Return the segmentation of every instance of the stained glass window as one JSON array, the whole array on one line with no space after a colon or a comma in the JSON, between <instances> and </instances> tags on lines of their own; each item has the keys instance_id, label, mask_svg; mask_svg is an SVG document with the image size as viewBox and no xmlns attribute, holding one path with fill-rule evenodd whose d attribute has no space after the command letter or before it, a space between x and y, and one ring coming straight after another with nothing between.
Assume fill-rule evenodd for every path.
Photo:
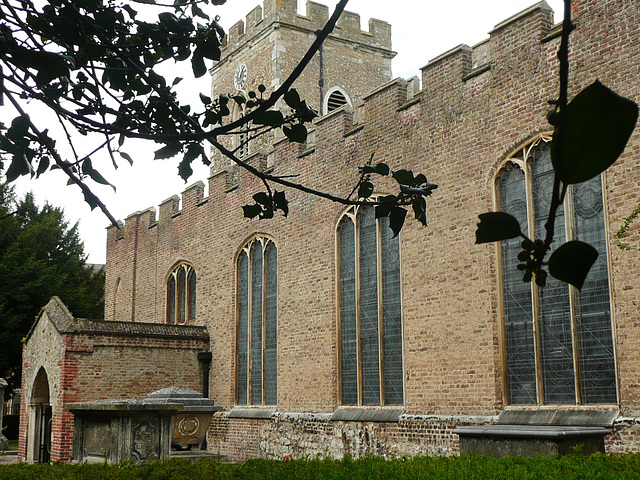
<instances>
[{"instance_id":1,"label":"stained glass window","mask_svg":"<svg viewBox=\"0 0 640 480\"><path fill-rule=\"evenodd\" d=\"M552 250L569 239L581 240L592 244L600 254L581 292L549 276L544 288L522 281L522 272L516 269L521 238L501 241L501 252L506 399L510 405L616 403L617 399L606 251L601 180L595 178L569 189L564 205L557 212ZM553 178L549 145L544 138L526 146L511 159L498 177L498 194L500 210L512 214L519 222L523 232L530 232L529 238L544 238Z\"/></svg>"},{"instance_id":2,"label":"stained glass window","mask_svg":"<svg viewBox=\"0 0 640 480\"><path fill-rule=\"evenodd\" d=\"M195 270L190 264L180 264L170 273L167 282L167 323L174 324L183 324L195 320L196 312L196 289L197 279Z\"/></svg>"},{"instance_id":3,"label":"stained glass window","mask_svg":"<svg viewBox=\"0 0 640 480\"><path fill-rule=\"evenodd\" d=\"M339 267L338 286L340 298L340 381L341 401L342 405L403 405L402 327L401 318L399 240L393 236L386 219L376 220L374 207L353 209L343 216L337 230L339 257Z\"/></svg>"},{"instance_id":4,"label":"stained glass window","mask_svg":"<svg viewBox=\"0 0 640 480\"><path fill-rule=\"evenodd\" d=\"M277 250L275 244L267 238L256 237L243 248L237 259L237 343L236 400L238 405L277 405Z\"/></svg>"}]
</instances>

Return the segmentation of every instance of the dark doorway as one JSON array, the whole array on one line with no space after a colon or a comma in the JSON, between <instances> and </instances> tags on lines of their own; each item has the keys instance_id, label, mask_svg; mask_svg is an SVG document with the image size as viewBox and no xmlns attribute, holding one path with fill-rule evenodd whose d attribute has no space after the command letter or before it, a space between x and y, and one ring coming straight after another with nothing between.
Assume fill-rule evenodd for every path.
<instances>
[{"instance_id":1,"label":"dark doorway","mask_svg":"<svg viewBox=\"0 0 640 480\"><path fill-rule=\"evenodd\" d=\"M31 404L35 409L35 420L33 452L34 452L33 461L39 463L45 463L50 461L51 455L52 433L52 408L50 404L49 384L47 374L44 368L40 368L34 382L31 400Z\"/></svg>"},{"instance_id":2,"label":"dark doorway","mask_svg":"<svg viewBox=\"0 0 640 480\"><path fill-rule=\"evenodd\" d=\"M51 453L51 441L52 409L50 405L43 405L38 407L37 415L39 417L37 421L39 427L39 431L37 436L38 440L38 446L37 463L46 463L50 461Z\"/></svg>"}]
</instances>

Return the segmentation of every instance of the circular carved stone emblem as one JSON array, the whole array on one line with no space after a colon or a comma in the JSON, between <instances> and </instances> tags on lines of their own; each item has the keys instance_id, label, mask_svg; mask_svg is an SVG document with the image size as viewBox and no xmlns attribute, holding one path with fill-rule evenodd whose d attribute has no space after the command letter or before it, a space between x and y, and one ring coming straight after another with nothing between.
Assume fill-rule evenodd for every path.
<instances>
[{"instance_id":1,"label":"circular carved stone emblem","mask_svg":"<svg viewBox=\"0 0 640 480\"><path fill-rule=\"evenodd\" d=\"M241 90L245 87L247 79L247 66L244 64L240 64L237 69L234 76L234 86L237 90Z\"/></svg>"},{"instance_id":2,"label":"circular carved stone emblem","mask_svg":"<svg viewBox=\"0 0 640 480\"><path fill-rule=\"evenodd\" d=\"M178 432L183 436L187 437L196 434L200 426L199 420L194 416L190 417L184 417L179 421L178 426Z\"/></svg>"}]
</instances>

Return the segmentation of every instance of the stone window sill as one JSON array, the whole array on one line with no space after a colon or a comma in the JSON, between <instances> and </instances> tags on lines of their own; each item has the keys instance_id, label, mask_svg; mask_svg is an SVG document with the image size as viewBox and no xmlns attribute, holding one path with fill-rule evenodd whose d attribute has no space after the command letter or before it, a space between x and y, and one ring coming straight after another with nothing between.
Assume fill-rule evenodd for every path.
<instances>
[{"instance_id":1,"label":"stone window sill","mask_svg":"<svg viewBox=\"0 0 640 480\"><path fill-rule=\"evenodd\" d=\"M370 408L338 407L331 417L330 421L343 421L366 422L397 422L405 410L402 408Z\"/></svg>"},{"instance_id":2,"label":"stone window sill","mask_svg":"<svg viewBox=\"0 0 640 480\"><path fill-rule=\"evenodd\" d=\"M246 407L235 406L226 414L227 418L238 418L261 419L268 419L272 417L278 409L274 408Z\"/></svg>"}]
</instances>

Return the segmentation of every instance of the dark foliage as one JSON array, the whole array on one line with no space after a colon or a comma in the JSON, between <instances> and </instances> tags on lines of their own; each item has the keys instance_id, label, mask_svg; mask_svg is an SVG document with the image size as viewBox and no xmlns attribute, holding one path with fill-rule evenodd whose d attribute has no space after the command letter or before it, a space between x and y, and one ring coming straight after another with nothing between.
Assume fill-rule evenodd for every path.
<instances>
[{"instance_id":1,"label":"dark foliage","mask_svg":"<svg viewBox=\"0 0 640 480\"><path fill-rule=\"evenodd\" d=\"M32 195L28 194L22 199L15 201L12 190L5 184L0 184L0 286L0 373L0 377L4 377L14 386L19 386L20 381L22 340L31 327L39 311L53 295L58 295L76 317L102 318L104 306L104 270L95 271L87 267L86 258L76 225L71 226L65 221L62 210L46 203L41 209L35 203Z\"/></svg>"}]
</instances>

